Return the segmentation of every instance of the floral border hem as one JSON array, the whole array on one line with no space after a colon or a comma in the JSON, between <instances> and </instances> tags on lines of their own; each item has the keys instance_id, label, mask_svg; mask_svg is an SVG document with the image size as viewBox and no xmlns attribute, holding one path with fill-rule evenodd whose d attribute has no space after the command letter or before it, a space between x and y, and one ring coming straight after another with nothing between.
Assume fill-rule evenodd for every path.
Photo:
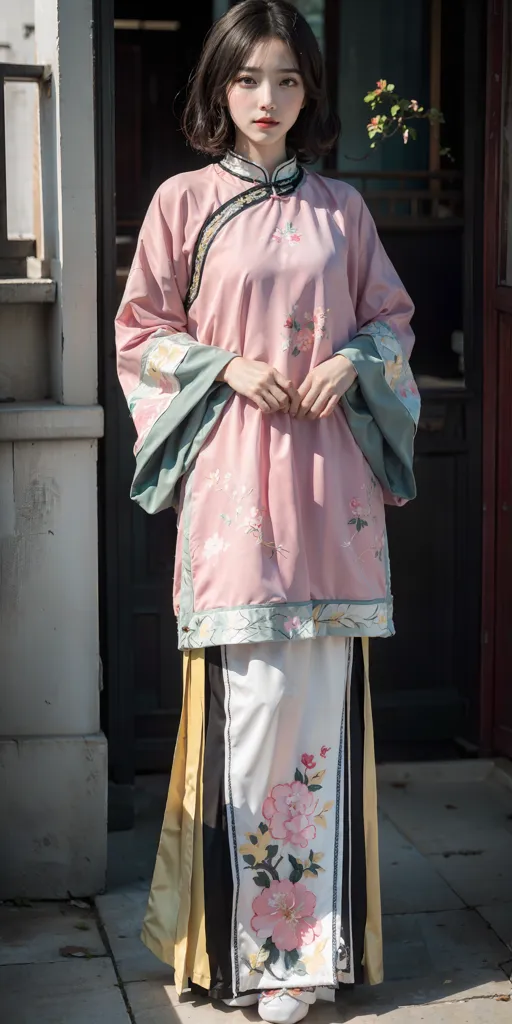
<instances>
[{"instance_id":1,"label":"floral border hem","mask_svg":"<svg viewBox=\"0 0 512 1024\"><path fill-rule=\"evenodd\" d=\"M327 636L354 636L387 637L394 635L390 604L384 599L370 602L332 602L278 603L267 605L256 605L232 609L215 609L203 612L195 612L184 622L180 616L178 624L179 646L180 650L234 644L279 641L296 641Z\"/></svg>"}]
</instances>

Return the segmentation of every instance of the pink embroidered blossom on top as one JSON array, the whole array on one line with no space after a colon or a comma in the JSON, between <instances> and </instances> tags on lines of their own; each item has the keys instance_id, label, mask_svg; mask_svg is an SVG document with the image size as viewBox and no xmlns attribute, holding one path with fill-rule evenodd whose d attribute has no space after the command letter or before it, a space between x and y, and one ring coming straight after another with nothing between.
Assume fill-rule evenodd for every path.
<instances>
[{"instance_id":1,"label":"pink embroidered blossom on top","mask_svg":"<svg viewBox=\"0 0 512 1024\"><path fill-rule=\"evenodd\" d=\"M320 751L320 755L322 758L326 758L327 754L331 749L331 748L324 745L325 746L322 746Z\"/></svg>"},{"instance_id":2,"label":"pink embroidered blossom on top","mask_svg":"<svg viewBox=\"0 0 512 1024\"><path fill-rule=\"evenodd\" d=\"M284 951L290 951L311 944L321 933L321 925L313 915L316 907L316 896L303 884L284 880L280 881L272 880L269 886L253 899L252 907L254 914L250 925L259 937L271 938L277 949Z\"/></svg>"},{"instance_id":3,"label":"pink embroidered blossom on top","mask_svg":"<svg viewBox=\"0 0 512 1024\"><path fill-rule=\"evenodd\" d=\"M273 838L280 839L293 846L305 849L316 836L316 827L313 821L318 802L314 792L310 791L304 783L295 781L290 784L279 784L273 787L270 796L265 799L262 809L264 818L269 822L269 829Z\"/></svg>"},{"instance_id":4,"label":"pink embroidered blossom on top","mask_svg":"<svg viewBox=\"0 0 512 1024\"><path fill-rule=\"evenodd\" d=\"M291 222L287 222L284 228L277 228L272 236L272 240L279 243L284 240L289 242L289 244L298 244L301 240L301 235Z\"/></svg>"},{"instance_id":5,"label":"pink embroidered blossom on top","mask_svg":"<svg viewBox=\"0 0 512 1024\"><path fill-rule=\"evenodd\" d=\"M314 758L314 755L310 754L304 753L301 758L301 763L309 770L313 770L316 766L316 762Z\"/></svg>"}]
</instances>

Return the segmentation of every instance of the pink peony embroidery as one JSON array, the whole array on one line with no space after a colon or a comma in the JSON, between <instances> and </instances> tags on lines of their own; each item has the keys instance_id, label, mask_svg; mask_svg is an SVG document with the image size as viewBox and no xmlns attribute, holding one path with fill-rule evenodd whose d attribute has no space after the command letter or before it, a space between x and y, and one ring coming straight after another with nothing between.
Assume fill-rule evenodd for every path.
<instances>
[{"instance_id":1,"label":"pink peony embroidery","mask_svg":"<svg viewBox=\"0 0 512 1024\"><path fill-rule=\"evenodd\" d=\"M316 763L314 759L314 755L310 754L304 753L301 758L301 762L308 770L312 770L316 767Z\"/></svg>"},{"instance_id":2,"label":"pink peony embroidery","mask_svg":"<svg viewBox=\"0 0 512 1024\"><path fill-rule=\"evenodd\" d=\"M326 758L327 754L331 749L331 748L326 746L322 746L321 748L320 755L322 758Z\"/></svg>"},{"instance_id":3,"label":"pink peony embroidery","mask_svg":"<svg viewBox=\"0 0 512 1024\"><path fill-rule=\"evenodd\" d=\"M316 836L316 827L313 822L318 802L314 792L310 792L307 786L303 782L295 781L290 784L279 784L273 787L270 796L265 799L262 809L264 818L269 822L269 829L273 838L280 839L293 846L305 849Z\"/></svg>"},{"instance_id":4,"label":"pink peony embroidery","mask_svg":"<svg viewBox=\"0 0 512 1024\"><path fill-rule=\"evenodd\" d=\"M316 896L301 883L293 883L288 880L278 881L272 880L269 887L264 889L253 901L252 906L254 914L250 925L259 937L271 938L278 950L289 951L311 944L321 933L321 925L313 915L316 905Z\"/></svg>"}]
</instances>

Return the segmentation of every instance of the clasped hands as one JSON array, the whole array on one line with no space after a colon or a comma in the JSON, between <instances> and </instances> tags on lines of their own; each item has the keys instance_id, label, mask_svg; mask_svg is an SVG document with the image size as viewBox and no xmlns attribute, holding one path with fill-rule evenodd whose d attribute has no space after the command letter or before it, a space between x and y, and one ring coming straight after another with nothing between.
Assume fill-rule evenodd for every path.
<instances>
[{"instance_id":1,"label":"clasped hands","mask_svg":"<svg viewBox=\"0 0 512 1024\"><path fill-rule=\"evenodd\" d=\"M358 375L351 362L340 353L313 367L299 387L295 388L291 381L268 363L237 356L227 364L217 378L226 382L235 392L248 398L264 413L283 411L298 419L322 419L331 415L342 396L348 389Z\"/></svg>"}]
</instances>

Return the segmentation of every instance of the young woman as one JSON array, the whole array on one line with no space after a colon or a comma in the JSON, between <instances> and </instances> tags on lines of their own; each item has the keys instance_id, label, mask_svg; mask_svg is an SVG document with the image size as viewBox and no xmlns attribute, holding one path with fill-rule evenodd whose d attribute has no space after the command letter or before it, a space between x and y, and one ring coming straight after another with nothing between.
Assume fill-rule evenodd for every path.
<instances>
[{"instance_id":1,"label":"young woman","mask_svg":"<svg viewBox=\"0 0 512 1024\"><path fill-rule=\"evenodd\" d=\"M147 214L117 320L119 373L138 435L132 497L151 514L175 504L179 519L174 598L184 665L184 706L143 940L174 969L178 992L192 982L234 1006L258 1002L262 1019L292 1024L305 1016L319 988L382 978L373 745L366 661L367 638L393 635L384 503L400 504L415 496L411 454L420 401L407 362L414 341L409 324L413 307L379 241L374 223L357 190L303 168L334 145L338 124L328 110L322 57L308 24L286 0L243 0L213 26L194 78L183 124L189 143L212 160L203 169L175 176L159 187Z\"/></svg>"}]
</instances>

